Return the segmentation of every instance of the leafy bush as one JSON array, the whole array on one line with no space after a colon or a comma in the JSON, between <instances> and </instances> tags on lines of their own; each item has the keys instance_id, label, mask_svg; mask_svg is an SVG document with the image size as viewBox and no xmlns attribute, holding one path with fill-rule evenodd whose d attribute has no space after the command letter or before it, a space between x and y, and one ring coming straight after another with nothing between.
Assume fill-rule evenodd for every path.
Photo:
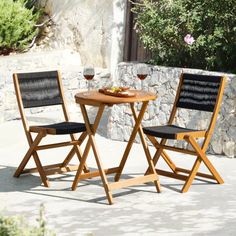
<instances>
[{"instance_id":1,"label":"leafy bush","mask_svg":"<svg viewBox=\"0 0 236 236\"><path fill-rule=\"evenodd\" d=\"M0 236L55 236L56 234L50 230L46 229L46 222L44 218L44 209L43 205L41 205L40 210L40 215L38 220L39 224L39 227L32 227L27 224L24 218L23 218L19 216L15 216L9 217L0 215Z\"/></svg>"},{"instance_id":2,"label":"leafy bush","mask_svg":"<svg viewBox=\"0 0 236 236\"><path fill-rule=\"evenodd\" d=\"M31 43L33 39L37 34L39 30L35 26L39 19L42 14L42 11L33 7L29 4L33 1L25 0L1 0L0 3L0 54L8 54L12 51L23 50Z\"/></svg>"},{"instance_id":3,"label":"leafy bush","mask_svg":"<svg viewBox=\"0 0 236 236\"><path fill-rule=\"evenodd\" d=\"M212 70L236 72L236 4L235 0L199 0L195 1L189 0L142 0L135 4L132 11L136 13L136 28L144 45L153 52L153 62L168 66L175 66L197 68ZM190 42L184 37L190 37Z\"/></svg>"}]
</instances>

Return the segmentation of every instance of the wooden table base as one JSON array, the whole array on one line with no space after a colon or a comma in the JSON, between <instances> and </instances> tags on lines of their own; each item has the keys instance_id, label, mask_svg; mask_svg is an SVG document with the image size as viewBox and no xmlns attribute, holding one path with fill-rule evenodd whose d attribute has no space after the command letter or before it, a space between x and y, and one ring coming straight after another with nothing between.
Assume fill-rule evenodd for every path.
<instances>
[{"instance_id":1,"label":"wooden table base","mask_svg":"<svg viewBox=\"0 0 236 236\"><path fill-rule=\"evenodd\" d=\"M117 189L149 182L154 182L157 192L160 192L160 185L158 177L151 158L143 132L141 124L142 119L145 113L149 100L153 100L154 96L146 98L143 100L137 96L137 101L142 102L142 106L138 116L137 116L135 111L134 106L135 99L133 97L131 102L126 98L125 102L130 104L135 124L131 135L120 163L119 167L116 167L108 169L104 169L101 160L97 145L95 139L95 134L103 112L106 105L110 106L121 102L115 98L116 103L112 104L111 105L112 101L108 104L104 103L104 102L108 98L104 98L105 95L99 95L99 99L103 101L103 102L96 102L96 98L86 100L82 95L82 100L76 98L76 102L80 104L81 109L86 127L89 140L88 141L78 169L74 180L72 186L72 190L76 190L79 180L100 176L102 180L104 189L108 200L109 204L113 204L113 199L111 191ZM149 173L143 176L120 181L119 180L124 167L131 149L137 133L139 133L141 139L142 145L144 149L150 171ZM82 174L82 171L86 162L88 151L91 146L94 154L98 169L98 171ZM90 105L95 105L99 107L97 115L94 122L94 126L91 126L85 106L86 102ZM115 182L109 183L107 179L106 174L111 174L115 172Z\"/></svg>"}]
</instances>

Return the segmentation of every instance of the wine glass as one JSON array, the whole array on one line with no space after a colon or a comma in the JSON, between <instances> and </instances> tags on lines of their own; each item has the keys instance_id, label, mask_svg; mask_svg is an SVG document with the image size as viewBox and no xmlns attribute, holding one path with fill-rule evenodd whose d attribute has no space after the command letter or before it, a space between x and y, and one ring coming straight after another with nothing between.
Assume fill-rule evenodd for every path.
<instances>
[{"instance_id":1,"label":"wine glass","mask_svg":"<svg viewBox=\"0 0 236 236\"><path fill-rule=\"evenodd\" d=\"M90 66L86 66L83 70L83 74L84 78L88 81L88 92L85 94L90 94L91 86L91 81L94 77L95 73L94 67Z\"/></svg>"},{"instance_id":2,"label":"wine glass","mask_svg":"<svg viewBox=\"0 0 236 236\"><path fill-rule=\"evenodd\" d=\"M143 63L141 63L137 65L137 71L136 69L137 77L140 79L141 83L141 87L142 91L144 88L144 84L143 86L144 79L148 76L149 72L149 69L147 65Z\"/></svg>"}]
</instances>

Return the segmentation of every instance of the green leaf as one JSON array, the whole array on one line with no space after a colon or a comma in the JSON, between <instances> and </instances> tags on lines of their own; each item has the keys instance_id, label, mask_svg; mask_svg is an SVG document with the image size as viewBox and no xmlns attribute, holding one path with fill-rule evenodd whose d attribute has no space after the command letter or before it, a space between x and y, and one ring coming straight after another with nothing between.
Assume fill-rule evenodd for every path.
<instances>
[{"instance_id":1,"label":"green leaf","mask_svg":"<svg viewBox=\"0 0 236 236\"><path fill-rule=\"evenodd\" d=\"M31 42L35 35L37 35L38 31L37 27L35 27L38 21L42 14L42 12L40 9L30 8L26 8L26 0L1 0L0 3L0 55L2 51L21 50L26 48Z\"/></svg>"}]
</instances>

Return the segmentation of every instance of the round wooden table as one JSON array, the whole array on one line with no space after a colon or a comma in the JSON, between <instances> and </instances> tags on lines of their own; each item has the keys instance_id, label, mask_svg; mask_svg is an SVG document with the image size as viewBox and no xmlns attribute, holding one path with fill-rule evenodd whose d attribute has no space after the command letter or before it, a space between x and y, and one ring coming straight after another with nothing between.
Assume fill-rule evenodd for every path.
<instances>
[{"instance_id":1,"label":"round wooden table","mask_svg":"<svg viewBox=\"0 0 236 236\"><path fill-rule=\"evenodd\" d=\"M158 97L153 93L140 90L130 90L130 94L131 93L135 95L132 97L118 97L114 96L106 95L97 91L92 91L88 94L87 92L82 92L78 93L75 95L75 99L76 103L95 106L100 106L100 104L104 104L110 106L117 104L127 103L142 102L147 102L151 100L154 100Z\"/></svg>"},{"instance_id":2,"label":"round wooden table","mask_svg":"<svg viewBox=\"0 0 236 236\"><path fill-rule=\"evenodd\" d=\"M79 180L86 178L91 178L97 176L101 176L103 184L107 197L109 204L112 204L113 202L111 191L115 189L148 182L154 182L158 193L160 190L160 185L156 171L153 164L151 156L147 147L147 143L144 136L141 124L142 119L144 115L150 100L154 100L158 97L153 93L140 90L131 90L129 91L135 95L132 97L117 97L103 94L97 91L85 92L80 92L75 95L75 101L80 105L86 127L88 136L89 137L83 154L81 160L79 167L72 185L72 190L76 190ZM119 166L105 170L100 159L100 155L98 149L95 139L95 134L104 110L106 106L112 106L116 104L123 104L125 103L130 104L131 109L135 124L125 150ZM139 177L126 180L119 181L122 172L126 162L137 133L139 133L141 140L142 145L149 165L150 172L144 176ZM82 171L86 161L90 147L92 147L98 168L99 171L82 174ZM99 108L93 125L90 123L86 108L86 105L92 106L96 106ZM110 174L115 172L115 182L109 184L105 174ZM136 113L134 106L135 102L141 102L142 104L139 114Z\"/></svg>"}]
</instances>

